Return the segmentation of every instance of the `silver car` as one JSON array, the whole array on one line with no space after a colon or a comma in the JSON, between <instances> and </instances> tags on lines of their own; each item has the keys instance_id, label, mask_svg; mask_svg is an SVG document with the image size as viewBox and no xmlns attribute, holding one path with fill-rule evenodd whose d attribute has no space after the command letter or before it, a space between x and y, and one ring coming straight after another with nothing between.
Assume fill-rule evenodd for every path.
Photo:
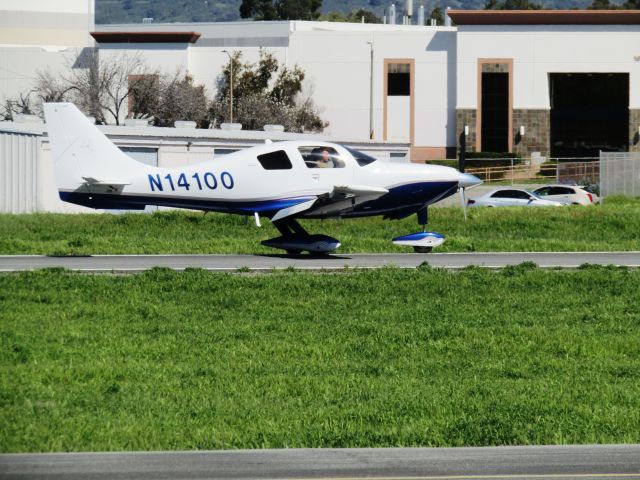
<instances>
[{"instance_id":1,"label":"silver car","mask_svg":"<svg viewBox=\"0 0 640 480\"><path fill-rule=\"evenodd\" d=\"M474 207L482 206L491 207L516 206L526 206L530 207L549 206L562 206L562 203L555 201L543 199L528 191L523 189L513 188L498 188L478 197L468 200L467 205Z\"/></svg>"}]
</instances>

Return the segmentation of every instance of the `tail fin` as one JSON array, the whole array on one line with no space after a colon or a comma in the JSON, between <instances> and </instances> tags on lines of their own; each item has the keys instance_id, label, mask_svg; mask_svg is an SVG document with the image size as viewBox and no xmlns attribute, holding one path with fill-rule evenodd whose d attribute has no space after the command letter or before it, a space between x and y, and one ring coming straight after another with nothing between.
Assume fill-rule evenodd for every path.
<instances>
[{"instance_id":1,"label":"tail fin","mask_svg":"<svg viewBox=\"0 0 640 480\"><path fill-rule=\"evenodd\" d=\"M119 183L126 184L128 178L137 173L148 170L148 167L132 159L120 150L82 114L73 103L45 103L44 107L47 129L53 157L55 175L59 189L74 190L90 179L94 181Z\"/></svg>"}]
</instances>

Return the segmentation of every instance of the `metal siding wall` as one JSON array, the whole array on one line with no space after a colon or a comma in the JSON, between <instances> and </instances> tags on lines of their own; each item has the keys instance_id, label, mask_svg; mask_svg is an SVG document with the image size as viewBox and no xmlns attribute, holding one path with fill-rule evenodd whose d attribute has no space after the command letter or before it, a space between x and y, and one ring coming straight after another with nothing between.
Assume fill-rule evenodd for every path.
<instances>
[{"instance_id":1,"label":"metal siding wall","mask_svg":"<svg viewBox=\"0 0 640 480\"><path fill-rule=\"evenodd\" d=\"M30 213L37 210L38 193L37 184L38 137L34 135L6 133L0 133L0 213Z\"/></svg>"},{"instance_id":2,"label":"metal siding wall","mask_svg":"<svg viewBox=\"0 0 640 480\"><path fill-rule=\"evenodd\" d=\"M600 152L600 192L602 197L613 195L625 195L633 197L640 195L640 152L623 153L615 152Z\"/></svg>"}]
</instances>

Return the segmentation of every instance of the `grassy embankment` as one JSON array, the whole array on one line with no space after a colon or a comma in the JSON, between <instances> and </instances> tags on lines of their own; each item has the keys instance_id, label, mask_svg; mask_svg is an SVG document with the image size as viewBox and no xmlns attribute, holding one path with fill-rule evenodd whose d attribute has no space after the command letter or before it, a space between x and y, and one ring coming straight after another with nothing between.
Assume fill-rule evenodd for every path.
<instances>
[{"instance_id":1,"label":"grassy embankment","mask_svg":"<svg viewBox=\"0 0 640 480\"><path fill-rule=\"evenodd\" d=\"M524 265L495 272L474 268L455 273L426 268L410 271L393 269L335 274L276 273L265 275L216 274L195 270L179 273L157 269L137 276L96 276L47 271L0 276L0 452L107 450L203 449L284 447L445 446L470 445L640 442L640 270L590 267L573 271L541 270Z\"/></svg>"},{"instance_id":2,"label":"grassy embankment","mask_svg":"<svg viewBox=\"0 0 640 480\"><path fill-rule=\"evenodd\" d=\"M244 218L237 216L174 211L145 215L136 214L116 215L66 215L46 214L24 215L0 215L0 254L79 254L186 253L267 253L276 251L259 245L259 241L279 235L267 219L262 228L256 228L251 220L246 226ZM640 247L640 199L607 199L604 205L591 207L571 206L561 208L469 209L469 221L464 222L460 208L431 208L429 229L445 234L447 241L437 252L479 251L591 251L636 250ZM391 244L391 238L419 230L414 216L401 221L386 221L379 218L301 222L313 233L324 233L340 239L343 245L339 251L345 253L411 251Z\"/></svg>"}]
</instances>

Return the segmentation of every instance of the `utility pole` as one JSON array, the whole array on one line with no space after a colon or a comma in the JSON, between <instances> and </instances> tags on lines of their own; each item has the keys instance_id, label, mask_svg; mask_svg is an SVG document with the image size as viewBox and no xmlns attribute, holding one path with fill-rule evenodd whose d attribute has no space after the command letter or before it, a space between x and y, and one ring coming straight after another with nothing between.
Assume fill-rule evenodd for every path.
<instances>
[{"instance_id":1,"label":"utility pole","mask_svg":"<svg viewBox=\"0 0 640 480\"><path fill-rule=\"evenodd\" d=\"M229 123L233 123L233 59L231 55L227 50L223 50L222 52L227 54L229 58L230 62L230 85L229 106Z\"/></svg>"},{"instance_id":2,"label":"utility pole","mask_svg":"<svg viewBox=\"0 0 640 480\"><path fill-rule=\"evenodd\" d=\"M369 129L370 135L370 139L374 139L373 120L373 72L374 50L374 45L373 41L368 41L370 48L370 103L369 107L370 119Z\"/></svg>"}]
</instances>

